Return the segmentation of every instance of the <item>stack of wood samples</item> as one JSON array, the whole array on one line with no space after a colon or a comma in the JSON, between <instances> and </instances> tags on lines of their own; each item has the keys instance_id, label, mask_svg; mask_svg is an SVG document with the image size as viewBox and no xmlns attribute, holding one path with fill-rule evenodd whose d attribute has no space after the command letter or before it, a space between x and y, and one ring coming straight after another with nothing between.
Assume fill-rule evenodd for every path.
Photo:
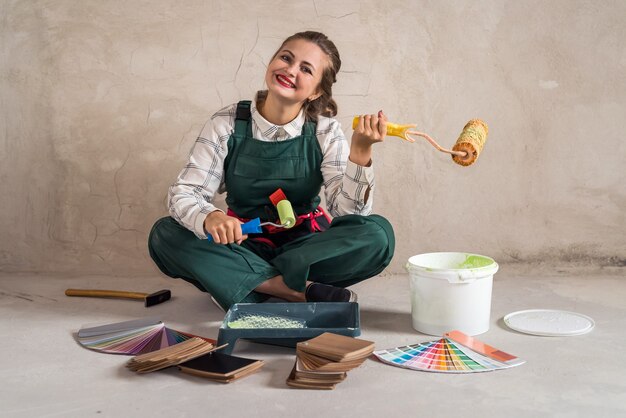
<instances>
[{"instance_id":1,"label":"stack of wood samples","mask_svg":"<svg viewBox=\"0 0 626 418\"><path fill-rule=\"evenodd\" d=\"M344 380L347 376L347 372L361 365L374 351L374 342L326 332L317 337L297 344L295 364L287 380L287 384L292 387L314 389L334 389L336 385Z\"/></svg>"}]
</instances>

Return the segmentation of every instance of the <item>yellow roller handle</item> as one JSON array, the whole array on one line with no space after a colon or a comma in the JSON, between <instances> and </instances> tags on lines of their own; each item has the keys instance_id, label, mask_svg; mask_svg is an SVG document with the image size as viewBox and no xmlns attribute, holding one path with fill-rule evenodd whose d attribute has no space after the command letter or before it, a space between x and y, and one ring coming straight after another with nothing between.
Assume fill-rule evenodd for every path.
<instances>
[{"instance_id":1,"label":"yellow roller handle","mask_svg":"<svg viewBox=\"0 0 626 418\"><path fill-rule=\"evenodd\" d=\"M386 135L394 136L399 137L406 140L406 132L407 130L415 127L415 125L402 125L390 122L387 122ZM353 120L352 129L354 130L357 128L359 120L359 116L355 116Z\"/></svg>"}]
</instances>

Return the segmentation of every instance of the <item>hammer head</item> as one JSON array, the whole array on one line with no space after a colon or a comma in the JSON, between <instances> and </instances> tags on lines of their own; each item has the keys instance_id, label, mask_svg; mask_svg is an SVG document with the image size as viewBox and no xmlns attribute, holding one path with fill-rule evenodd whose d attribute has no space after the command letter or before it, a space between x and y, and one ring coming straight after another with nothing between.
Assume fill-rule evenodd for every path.
<instances>
[{"instance_id":1,"label":"hammer head","mask_svg":"<svg viewBox=\"0 0 626 418\"><path fill-rule=\"evenodd\" d=\"M145 298L145 307L149 307L154 305L159 304L168 300L171 299L171 291L166 289L149 294Z\"/></svg>"}]
</instances>

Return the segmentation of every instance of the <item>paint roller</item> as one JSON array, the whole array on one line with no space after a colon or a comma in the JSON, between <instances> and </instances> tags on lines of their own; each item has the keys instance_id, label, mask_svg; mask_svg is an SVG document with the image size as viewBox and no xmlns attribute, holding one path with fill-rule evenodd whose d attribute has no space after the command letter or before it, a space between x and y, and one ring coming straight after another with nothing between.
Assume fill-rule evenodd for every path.
<instances>
[{"instance_id":1,"label":"paint roller","mask_svg":"<svg viewBox=\"0 0 626 418\"><path fill-rule=\"evenodd\" d=\"M476 161L482 150L486 141L488 133L488 127L481 119L472 119L464 127L451 151L440 146L435 140L425 133L411 130L417 125L403 125L387 122L387 135L399 137L409 142L415 142L411 135L419 136L424 138L439 151L450 154L454 162L463 166L468 166L472 164ZM358 116L353 119L353 129L356 129L359 120Z\"/></svg>"},{"instance_id":2,"label":"paint roller","mask_svg":"<svg viewBox=\"0 0 626 418\"><path fill-rule=\"evenodd\" d=\"M296 218L291 204L287 199L283 199L276 202L275 205L279 216L280 224L269 222L261 222L259 218L255 218L241 225L242 233L244 235L252 233L262 233L262 226L270 226L288 229L296 225ZM208 235L206 240L213 241L212 235Z\"/></svg>"}]
</instances>

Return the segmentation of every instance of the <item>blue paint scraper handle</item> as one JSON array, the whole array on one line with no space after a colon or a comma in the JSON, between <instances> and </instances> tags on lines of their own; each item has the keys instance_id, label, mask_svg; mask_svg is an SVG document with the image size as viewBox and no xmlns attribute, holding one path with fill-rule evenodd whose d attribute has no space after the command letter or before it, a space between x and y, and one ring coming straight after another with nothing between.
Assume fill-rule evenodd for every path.
<instances>
[{"instance_id":1,"label":"blue paint scraper handle","mask_svg":"<svg viewBox=\"0 0 626 418\"><path fill-rule=\"evenodd\" d=\"M260 218L255 218L241 225L242 230L242 234L257 233L261 233L262 231L260 220ZM208 241L213 241L212 235L208 235L207 238Z\"/></svg>"}]
</instances>

